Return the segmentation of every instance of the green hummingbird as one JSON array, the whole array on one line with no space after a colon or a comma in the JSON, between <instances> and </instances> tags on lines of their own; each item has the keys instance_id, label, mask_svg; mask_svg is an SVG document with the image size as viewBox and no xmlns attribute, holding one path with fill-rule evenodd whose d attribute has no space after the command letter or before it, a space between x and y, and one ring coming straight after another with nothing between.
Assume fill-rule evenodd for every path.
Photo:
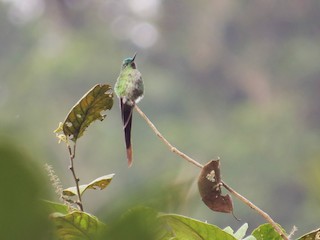
<instances>
[{"instance_id":1,"label":"green hummingbird","mask_svg":"<svg viewBox=\"0 0 320 240\"><path fill-rule=\"evenodd\" d=\"M144 87L141 74L138 70L135 62L136 52L132 58L127 58L123 60L121 70L119 76L115 85L114 90L120 101L120 107L123 124L125 139L126 148L128 164L129 168L132 164L132 155L131 136L132 116L132 112L135 104L139 102L142 99L144 91Z\"/></svg>"}]
</instances>

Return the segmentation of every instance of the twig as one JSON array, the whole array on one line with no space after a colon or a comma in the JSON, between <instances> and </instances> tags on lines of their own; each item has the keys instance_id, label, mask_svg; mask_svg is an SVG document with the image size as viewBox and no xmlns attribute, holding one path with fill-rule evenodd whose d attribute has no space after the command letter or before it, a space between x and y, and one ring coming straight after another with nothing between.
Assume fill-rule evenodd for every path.
<instances>
[{"instance_id":1,"label":"twig","mask_svg":"<svg viewBox=\"0 0 320 240\"><path fill-rule=\"evenodd\" d=\"M76 186L77 193L78 197L78 201L76 201L76 203L79 207L82 212L84 210L83 207L80 191L79 184L80 179L77 177L75 172L74 165L74 161L76 149L76 143L74 143L73 148L73 153L71 147L68 143L68 147L70 158L70 164L69 169L71 170Z\"/></svg>"},{"instance_id":2,"label":"twig","mask_svg":"<svg viewBox=\"0 0 320 240\"><path fill-rule=\"evenodd\" d=\"M282 230L274 221L268 214L255 205L250 201L241 195L225 183L226 182L221 181L222 184L227 190L241 201L260 214L266 221L270 223L273 227L283 239L288 240L287 236L285 234Z\"/></svg>"},{"instance_id":3,"label":"twig","mask_svg":"<svg viewBox=\"0 0 320 240\"><path fill-rule=\"evenodd\" d=\"M221 181L222 185L232 194L241 201L248 206L253 209L260 215L268 222L269 222L278 233L284 240L289 240L285 234L282 230L277 224L268 214L252 203L225 183ZM165 138L163 136L149 119L137 105L135 105L135 109L146 122L165 145L167 145L171 152L175 153L187 161L200 168L203 168L203 165L198 162L182 152L176 148Z\"/></svg>"},{"instance_id":4,"label":"twig","mask_svg":"<svg viewBox=\"0 0 320 240\"><path fill-rule=\"evenodd\" d=\"M171 152L175 153L187 161L200 168L203 168L203 165L198 162L185 154L176 148L166 139L163 136L157 129L154 125L142 111L136 104L135 107L136 110L147 123L155 133L160 139L163 142L168 146Z\"/></svg>"}]
</instances>

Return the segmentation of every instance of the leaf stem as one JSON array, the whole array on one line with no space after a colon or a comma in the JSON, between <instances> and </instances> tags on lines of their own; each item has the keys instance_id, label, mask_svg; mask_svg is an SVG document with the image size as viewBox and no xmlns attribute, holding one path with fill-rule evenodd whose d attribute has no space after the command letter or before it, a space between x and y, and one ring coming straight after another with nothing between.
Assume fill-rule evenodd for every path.
<instances>
[{"instance_id":1,"label":"leaf stem","mask_svg":"<svg viewBox=\"0 0 320 240\"><path fill-rule=\"evenodd\" d=\"M71 170L76 186L77 193L78 197L78 201L76 203L82 212L84 210L83 207L80 191L79 184L80 179L76 176L74 165L75 154L76 150L76 143L74 143L73 148L73 152L71 147L68 143L68 149L70 157L70 164L69 169Z\"/></svg>"},{"instance_id":2,"label":"leaf stem","mask_svg":"<svg viewBox=\"0 0 320 240\"><path fill-rule=\"evenodd\" d=\"M203 165L198 162L187 155L176 148L165 138L163 136L154 125L151 121L137 105L135 105L135 109L140 115L147 123L154 132L160 139L165 145L167 145L171 152L175 153L181 157L185 160L200 168L203 168ZM260 215L268 222L272 225L275 230L284 240L288 240L287 236L285 234L282 230L272 218L265 212L248 200L225 183L221 181L222 185L232 194L241 201L257 212Z\"/></svg>"}]
</instances>

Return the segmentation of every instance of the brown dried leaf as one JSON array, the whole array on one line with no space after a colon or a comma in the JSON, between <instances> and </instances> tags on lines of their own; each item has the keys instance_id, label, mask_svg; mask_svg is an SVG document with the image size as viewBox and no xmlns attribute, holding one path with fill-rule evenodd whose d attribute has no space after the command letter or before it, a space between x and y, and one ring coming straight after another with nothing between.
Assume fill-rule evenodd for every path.
<instances>
[{"instance_id":1,"label":"brown dried leaf","mask_svg":"<svg viewBox=\"0 0 320 240\"><path fill-rule=\"evenodd\" d=\"M233 213L233 205L231 197L228 194L223 197L221 189L222 183L221 184L220 165L220 160L212 160L203 167L198 180L198 185L199 191L203 201L211 210L219 212L229 213Z\"/></svg>"}]
</instances>

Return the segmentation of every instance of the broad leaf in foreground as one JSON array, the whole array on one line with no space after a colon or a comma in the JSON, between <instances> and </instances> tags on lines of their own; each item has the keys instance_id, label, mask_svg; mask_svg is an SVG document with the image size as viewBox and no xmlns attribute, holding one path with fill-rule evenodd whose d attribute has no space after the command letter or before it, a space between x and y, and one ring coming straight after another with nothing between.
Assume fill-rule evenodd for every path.
<instances>
[{"instance_id":1,"label":"broad leaf in foreground","mask_svg":"<svg viewBox=\"0 0 320 240\"><path fill-rule=\"evenodd\" d=\"M72 108L68 114L63 124L63 131L66 136L73 141L76 142L76 140L82 136L85 130L93 121L98 120L104 120L105 116L104 112L111 109L113 105L113 94L111 86L106 84L97 84L82 97Z\"/></svg>"},{"instance_id":2,"label":"broad leaf in foreground","mask_svg":"<svg viewBox=\"0 0 320 240\"><path fill-rule=\"evenodd\" d=\"M213 239L236 240L236 238L216 226L212 225L190 218L178 215L172 214L162 214L158 217L161 222L163 226L163 228L167 230L167 232L161 240L167 240L171 239L182 240L202 240Z\"/></svg>"},{"instance_id":3,"label":"broad leaf in foreground","mask_svg":"<svg viewBox=\"0 0 320 240\"><path fill-rule=\"evenodd\" d=\"M283 238L277 233L272 225L268 223L269 224L263 224L261 225L252 232L252 235L258 240L271 240L269 239L276 240L283 240ZM285 233L284 229L283 232Z\"/></svg>"},{"instance_id":4,"label":"broad leaf in foreground","mask_svg":"<svg viewBox=\"0 0 320 240\"><path fill-rule=\"evenodd\" d=\"M87 213L78 211L75 211L68 214L54 213L50 215L50 216L54 223L56 227L56 231L59 239L66 240L73 240L84 239L82 240L91 239L96 239L100 233L104 228L106 226L95 217Z\"/></svg>"},{"instance_id":5,"label":"broad leaf in foreground","mask_svg":"<svg viewBox=\"0 0 320 240\"><path fill-rule=\"evenodd\" d=\"M69 211L68 206L60 203L50 201L46 200L42 200L41 202L50 213L57 212L64 214L67 214Z\"/></svg>"},{"instance_id":6,"label":"broad leaf in foreground","mask_svg":"<svg viewBox=\"0 0 320 240\"><path fill-rule=\"evenodd\" d=\"M110 174L98 178L94 180L88 184L81 185L79 186L80 190L80 195L81 195L88 189L94 189L94 190L98 189L102 190L107 187L113 178L115 174ZM71 188L64 189L62 193L66 196L73 196L77 195L77 191L76 187L69 187Z\"/></svg>"}]
</instances>

